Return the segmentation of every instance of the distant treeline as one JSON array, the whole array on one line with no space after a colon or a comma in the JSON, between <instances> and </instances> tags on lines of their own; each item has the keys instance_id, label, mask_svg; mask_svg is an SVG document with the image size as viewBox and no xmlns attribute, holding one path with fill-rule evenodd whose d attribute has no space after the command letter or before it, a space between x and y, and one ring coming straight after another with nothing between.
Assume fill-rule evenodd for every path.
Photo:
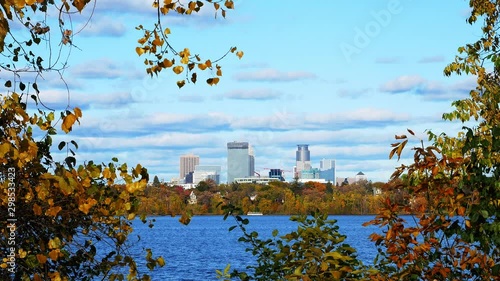
<instances>
[{"instance_id":1,"label":"distant treeline","mask_svg":"<svg viewBox=\"0 0 500 281\"><path fill-rule=\"evenodd\" d=\"M374 195L374 189L383 190L385 183L379 182L361 181L351 184L336 186L330 183L325 184L314 182L301 183L297 182L272 182L267 185L261 184L216 184L211 180L201 182L193 189L185 189L180 186L170 186L157 183L147 187L141 200L140 212L149 215L175 215L188 212L194 215L215 214L223 214L220 203L229 203L242 209L242 213L255 212L261 212L265 214L278 214L282 215L307 214L318 209L323 213L334 214L375 214L380 206L379 196Z\"/></svg>"}]
</instances>

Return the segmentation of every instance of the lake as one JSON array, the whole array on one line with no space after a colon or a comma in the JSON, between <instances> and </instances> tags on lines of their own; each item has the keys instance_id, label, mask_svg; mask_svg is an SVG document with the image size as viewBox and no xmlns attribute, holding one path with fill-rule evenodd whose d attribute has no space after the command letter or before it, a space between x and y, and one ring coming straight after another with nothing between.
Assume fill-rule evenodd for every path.
<instances>
[{"instance_id":1,"label":"lake","mask_svg":"<svg viewBox=\"0 0 500 281\"><path fill-rule=\"evenodd\" d=\"M229 216L225 222L222 216L194 216L189 225L183 225L178 221L179 217L161 216L163 217L148 217L156 219L155 226L151 228L139 221L134 221L134 232L130 237L132 241L137 241L136 235L140 235L140 241L134 242L130 252L137 253L143 248L152 248L154 256L162 255L166 262L165 266L151 272L140 262L144 260L144 253L136 258L142 273L147 273L155 280L216 280L216 269L224 269L228 263L233 268L244 269L246 265L254 262L255 258L249 253L245 251L247 245L236 240L243 235L238 227L229 233L228 227L236 224L233 218ZM366 264L372 264L377 251L374 245L369 239L369 235L378 230L377 226L363 227L362 223L371 220L374 216L349 216L331 216L330 218L336 219L341 234L347 235L346 242L357 250L359 258ZM278 229L281 236L297 229L297 224L289 220L289 216L266 216L247 216L251 223L246 226L248 231L258 231L260 238L270 238L273 230Z\"/></svg>"}]
</instances>

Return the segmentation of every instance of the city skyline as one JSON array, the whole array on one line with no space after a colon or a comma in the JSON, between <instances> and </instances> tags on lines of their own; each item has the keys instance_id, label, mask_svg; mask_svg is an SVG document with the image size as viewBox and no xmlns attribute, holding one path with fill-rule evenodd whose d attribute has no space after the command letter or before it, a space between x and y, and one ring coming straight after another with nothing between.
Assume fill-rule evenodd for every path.
<instances>
[{"instance_id":1,"label":"city skyline","mask_svg":"<svg viewBox=\"0 0 500 281\"><path fill-rule=\"evenodd\" d=\"M223 182L231 183L236 178L266 177L273 171L280 170L280 174L287 172L291 172L285 180L290 181L297 177L302 178L301 172L304 171L309 174L302 179L312 179L317 178L332 182L336 182L336 160L331 158L327 159L323 158L318 162L319 166L315 167L310 161L311 155L308 144L298 144L295 156L296 164L292 170L287 170L282 167L266 167L265 163L256 168L254 163L258 162L255 157L255 152L250 142L240 141L227 142L227 150L226 167L236 167L231 171L229 168L224 171L220 168L225 165L199 165L200 161L199 156L192 153L181 155L179 167L180 175L185 174L185 177L173 178L169 180L162 179L167 182L183 182L187 184L198 183L203 177L217 175L216 183ZM311 177L310 173L317 174ZM349 178L354 175L350 175L344 178ZM189 176L189 181L187 175L191 172ZM225 174L227 177L221 176Z\"/></svg>"},{"instance_id":2,"label":"city skyline","mask_svg":"<svg viewBox=\"0 0 500 281\"><path fill-rule=\"evenodd\" d=\"M47 106L58 111L79 106L84 114L69 135L61 134L54 136L54 143L74 140L79 146L76 155L77 165L89 161L109 163L114 156L133 167L138 163L147 168L151 176L167 180L179 176L179 157L189 152L199 155L207 166L225 163L227 141L246 139L255 148L257 160L267 166L291 170L295 164L294 156L296 144L306 143L315 148L310 162L317 163L323 158L335 157L337 164L337 177L349 177L362 170L374 181L387 181L396 167L413 160L411 148L427 140L426 130L451 135L461 128L462 124L441 121L442 114L451 111L451 102L467 96L475 81L468 75L444 77L443 68L454 60L458 47L474 41L481 33L480 26L469 26L465 20L469 11L467 1L423 1L397 0L348 2L324 1L319 8L307 9L302 2L293 0L285 5L278 1L248 0L234 0L235 10L227 11L225 20L219 15L215 20L213 8L206 4L200 13L189 16L168 15L166 23L170 30L169 41L178 51L188 46L192 54L198 54L204 59L217 59L234 46L245 53L241 60L232 54L219 61L223 75L216 86L208 86L205 82L211 73L200 73L196 84L188 83L180 90L175 83L180 78L168 69L156 77L149 77L144 70L144 56L139 57L135 51L140 34L135 27L155 20L156 13L149 0L103 0L96 3L95 15L88 23L77 15L72 16L74 27L87 26L73 38L76 46L67 64L63 81L56 75L47 74L36 82L40 91L39 99ZM417 134L410 141L399 162L388 157L395 135L406 133L407 127ZM67 154L56 149L53 158L62 162ZM0 78L13 79L3 71Z\"/></svg>"}]
</instances>

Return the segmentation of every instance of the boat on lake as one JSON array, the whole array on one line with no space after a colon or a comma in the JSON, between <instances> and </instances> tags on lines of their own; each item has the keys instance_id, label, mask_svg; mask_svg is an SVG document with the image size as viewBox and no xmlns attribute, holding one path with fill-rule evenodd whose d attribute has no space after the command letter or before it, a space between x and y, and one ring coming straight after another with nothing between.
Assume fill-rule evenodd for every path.
<instances>
[{"instance_id":1,"label":"boat on lake","mask_svg":"<svg viewBox=\"0 0 500 281\"><path fill-rule=\"evenodd\" d=\"M256 216L263 215L263 213L261 212L248 212L247 215L250 216Z\"/></svg>"}]
</instances>

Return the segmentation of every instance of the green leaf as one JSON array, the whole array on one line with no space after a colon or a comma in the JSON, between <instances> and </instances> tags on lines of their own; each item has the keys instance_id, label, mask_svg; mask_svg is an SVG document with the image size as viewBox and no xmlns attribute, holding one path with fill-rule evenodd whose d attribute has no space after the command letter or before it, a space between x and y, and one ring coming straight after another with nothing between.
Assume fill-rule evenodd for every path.
<instances>
[{"instance_id":1,"label":"green leaf","mask_svg":"<svg viewBox=\"0 0 500 281\"><path fill-rule=\"evenodd\" d=\"M61 150L63 149L66 144L66 142L62 141L61 141L58 146L58 149Z\"/></svg>"},{"instance_id":2,"label":"green leaf","mask_svg":"<svg viewBox=\"0 0 500 281\"><path fill-rule=\"evenodd\" d=\"M78 148L78 144L75 142L77 141L71 140L71 142L74 146L77 150Z\"/></svg>"}]
</instances>

